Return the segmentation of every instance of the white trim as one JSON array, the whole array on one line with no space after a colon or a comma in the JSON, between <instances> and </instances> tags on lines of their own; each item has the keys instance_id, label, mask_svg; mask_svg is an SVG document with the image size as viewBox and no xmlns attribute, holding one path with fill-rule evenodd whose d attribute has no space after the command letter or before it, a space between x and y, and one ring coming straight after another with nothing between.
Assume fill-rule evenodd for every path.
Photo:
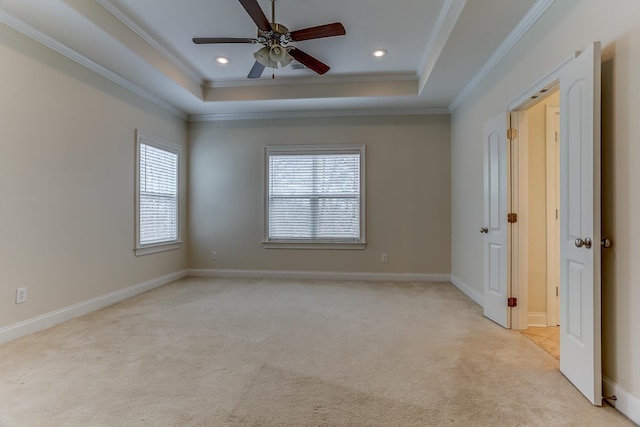
<instances>
[{"instance_id":1,"label":"white trim","mask_svg":"<svg viewBox=\"0 0 640 427\"><path fill-rule=\"evenodd\" d=\"M559 204L559 170L560 166L559 155L559 120L554 126L554 117L559 117L560 109L559 105L552 105L546 102L545 111L545 138L546 160L545 168L546 184L546 234L547 258L546 295L547 325L554 326L560 324L559 311L560 257Z\"/></svg>"},{"instance_id":2,"label":"white trim","mask_svg":"<svg viewBox=\"0 0 640 427\"><path fill-rule=\"evenodd\" d=\"M640 425L640 398L635 396L607 377L603 375L603 394L606 396L616 396L617 400L607 400L612 406L627 417L636 424Z\"/></svg>"},{"instance_id":3,"label":"white trim","mask_svg":"<svg viewBox=\"0 0 640 427\"><path fill-rule=\"evenodd\" d=\"M263 241L262 244L265 249L303 249L326 250L364 250L366 247L366 242L351 243L347 242L339 243L341 242L303 242L281 241Z\"/></svg>"},{"instance_id":4,"label":"white trim","mask_svg":"<svg viewBox=\"0 0 640 427\"><path fill-rule=\"evenodd\" d=\"M559 79L559 75L562 68L578 56L579 52L576 53L568 57L558 64L555 68L551 70L543 77L532 85L507 105L507 111L510 111L526 109L530 106L540 101L541 98L532 99L532 96L539 95L542 90L546 90L548 95L554 93L551 89L556 87Z\"/></svg>"},{"instance_id":5,"label":"white trim","mask_svg":"<svg viewBox=\"0 0 640 427\"><path fill-rule=\"evenodd\" d=\"M0 9L0 21L17 31L90 70L106 78L116 84L179 118L187 119L188 115L164 100L121 76L92 60L79 52L43 33L23 21Z\"/></svg>"},{"instance_id":6,"label":"white trim","mask_svg":"<svg viewBox=\"0 0 640 427\"><path fill-rule=\"evenodd\" d=\"M190 77L197 86L202 86L202 77L186 64L175 56L174 54L152 37L111 2L108 0L95 0L107 10L115 17L128 27L152 47L168 60L179 68L183 72Z\"/></svg>"},{"instance_id":7,"label":"white trim","mask_svg":"<svg viewBox=\"0 0 640 427\"><path fill-rule=\"evenodd\" d=\"M543 327L547 327L547 314L543 312L529 312L528 315L528 326Z\"/></svg>"},{"instance_id":8,"label":"white trim","mask_svg":"<svg viewBox=\"0 0 640 427\"><path fill-rule=\"evenodd\" d=\"M356 109L352 110L344 109L293 111L250 112L246 113L220 113L196 115L190 115L187 121L194 122L207 122L216 121L239 120L280 119L305 118L344 117L383 116L431 115L446 115L450 114L448 108L407 108L405 109Z\"/></svg>"},{"instance_id":9,"label":"white trim","mask_svg":"<svg viewBox=\"0 0 640 427\"><path fill-rule=\"evenodd\" d=\"M509 112L510 128L517 129L517 136L508 147L509 153L507 162L508 174L511 178L507 196L510 200L509 211L518 214L518 221L510 226L510 244L511 260L507 261L511 272L509 280L510 281L511 297L516 297L518 301L517 307L511 309L511 329L518 330L528 329L529 283L529 241L528 237L529 223L529 187L528 145L529 141L528 114L526 110L522 111Z\"/></svg>"},{"instance_id":10,"label":"white trim","mask_svg":"<svg viewBox=\"0 0 640 427\"><path fill-rule=\"evenodd\" d=\"M246 87L294 86L309 85L317 85L332 86L336 84L351 83L371 83L394 82L413 82L418 83L415 74L399 73L384 73L380 74L370 75L330 76L324 77L321 79L305 77L293 77L285 79L257 79L206 81L202 84L203 89L229 88Z\"/></svg>"},{"instance_id":11,"label":"white trim","mask_svg":"<svg viewBox=\"0 0 640 427\"><path fill-rule=\"evenodd\" d=\"M546 11L556 0L537 0L536 2L509 35L501 44L478 72L467 84L452 103L449 106L449 111L453 113L464 101L479 85L483 81L520 39Z\"/></svg>"},{"instance_id":12,"label":"white trim","mask_svg":"<svg viewBox=\"0 0 640 427\"><path fill-rule=\"evenodd\" d=\"M55 325L103 308L116 303L183 278L187 276L187 271L183 270L141 283L91 299L54 311L17 323L0 328L0 344L46 329Z\"/></svg>"},{"instance_id":13,"label":"white trim","mask_svg":"<svg viewBox=\"0 0 640 427\"><path fill-rule=\"evenodd\" d=\"M484 307L484 302L483 295L474 290L470 286L463 282L459 279L452 275L450 278L450 282L455 286L463 293L475 302L481 307Z\"/></svg>"},{"instance_id":14,"label":"white trim","mask_svg":"<svg viewBox=\"0 0 640 427\"><path fill-rule=\"evenodd\" d=\"M136 256L141 256L161 252L179 249L183 243L181 239L182 233L180 223L182 214L180 209L182 196L180 190L181 186L182 160L182 146L178 144L160 137L151 134L136 128L135 159L135 242L134 252ZM145 245L140 243L140 198L141 194L140 187L140 147L142 144L150 146L176 155L177 168L176 173L176 236L175 240L159 242Z\"/></svg>"},{"instance_id":15,"label":"white trim","mask_svg":"<svg viewBox=\"0 0 640 427\"><path fill-rule=\"evenodd\" d=\"M134 249L136 256L140 256L162 252L180 249L183 243L182 241L174 241L176 242L163 243L147 245L139 246Z\"/></svg>"},{"instance_id":16,"label":"white trim","mask_svg":"<svg viewBox=\"0 0 640 427\"><path fill-rule=\"evenodd\" d=\"M333 245L345 249L363 249L366 244L366 144L351 144L349 145L304 145L264 146L263 181L263 243L268 248L284 247L303 249L316 249L323 247L330 249L327 245ZM270 157L280 155L327 155L325 154L357 155L359 168L359 236L355 239L348 240L342 239L336 239L331 241L315 240L310 236L309 240L301 241L274 239L270 238L269 224L270 208L269 198L270 184Z\"/></svg>"},{"instance_id":17,"label":"white trim","mask_svg":"<svg viewBox=\"0 0 640 427\"><path fill-rule=\"evenodd\" d=\"M430 37L428 43L425 53L418 69L419 81L418 94L421 94L443 50L453 31L466 3L466 0L446 0L442 8Z\"/></svg>"},{"instance_id":18,"label":"white trim","mask_svg":"<svg viewBox=\"0 0 640 427\"><path fill-rule=\"evenodd\" d=\"M188 275L194 277L225 278L246 278L269 279L296 279L305 280L309 279L322 280L365 281L410 282L450 282L450 275L446 274L402 273L370 273L360 272L356 273L338 272L274 270L239 270L217 269L192 269L188 271Z\"/></svg>"}]
</instances>

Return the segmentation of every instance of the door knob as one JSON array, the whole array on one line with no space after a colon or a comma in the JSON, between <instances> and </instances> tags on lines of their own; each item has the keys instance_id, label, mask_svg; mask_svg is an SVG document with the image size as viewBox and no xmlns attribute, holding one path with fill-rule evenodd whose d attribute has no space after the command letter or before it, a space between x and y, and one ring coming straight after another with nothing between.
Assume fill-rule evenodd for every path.
<instances>
[{"instance_id":1,"label":"door knob","mask_svg":"<svg viewBox=\"0 0 640 427\"><path fill-rule=\"evenodd\" d=\"M586 249L590 249L592 246L592 240L588 237L583 240L582 238L577 238L575 241L575 243L576 247L580 248L584 246Z\"/></svg>"},{"instance_id":2,"label":"door knob","mask_svg":"<svg viewBox=\"0 0 640 427\"><path fill-rule=\"evenodd\" d=\"M605 237L601 241L601 246L604 248L610 248L612 244L611 240Z\"/></svg>"},{"instance_id":3,"label":"door knob","mask_svg":"<svg viewBox=\"0 0 640 427\"><path fill-rule=\"evenodd\" d=\"M480 230L481 233L488 233L488 228L486 227L482 227Z\"/></svg>"}]
</instances>

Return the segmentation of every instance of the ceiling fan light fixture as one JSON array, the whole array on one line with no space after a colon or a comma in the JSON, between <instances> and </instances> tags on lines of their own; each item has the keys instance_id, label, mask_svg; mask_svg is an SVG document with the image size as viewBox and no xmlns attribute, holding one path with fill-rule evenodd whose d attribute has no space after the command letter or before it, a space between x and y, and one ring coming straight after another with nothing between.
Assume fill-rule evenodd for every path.
<instances>
[{"instance_id":1,"label":"ceiling fan light fixture","mask_svg":"<svg viewBox=\"0 0 640 427\"><path fill-rule=\"evenodd\" d=\"M274 62L279 62L283 61L286 57L288 53L286 49L282 46L278 44L275 44L270 48L269 53L269 58Z\"/></svg>"},{"instance_id":2,"label":"ceiling fan light fixture","mask_svg":"<svg viewBox=\"0 0 640 427\"><path fill-rule=\"evenodd\" d=\"M270 48L265 46L253 54L256 61L266 67L271 68L278 68L277 63L271 60L270 55Z\"/></svg>"},{"instance_id":3,"label":"ceiling fan light fixture","mask_svg":"<svg viewBox=\"0 0 640 427\"><path fill-rule=\"evenodd\" d=\"M374 50L372 54L373 54L374 57L379 58L384 57L387 53L387 51L383 49L376 49L378 50Z\"/></svg>"},{"instance_id":4,"label":"ceiling fan light fixture","mask_svg":"<svg viewBox=\"0 0 640 427\"><path fill-rule=\"evenodd\" d=\"M280 67L282 68L287 66L292 62L294 58L289 54L287 53L282 61L280 61Z\"/></svg>"},{"instance_id":5,"label":"ceiling fan light fixture","mask_svg":"<svg viewBox=\"0 0 640 427\"><path fill-rule=\"evenodd\" d=\"M215 59L218 64L225 65L229 64L230 62L229 58L220 56L219 56L215 58Z\"/></svg>"}]
</instances>

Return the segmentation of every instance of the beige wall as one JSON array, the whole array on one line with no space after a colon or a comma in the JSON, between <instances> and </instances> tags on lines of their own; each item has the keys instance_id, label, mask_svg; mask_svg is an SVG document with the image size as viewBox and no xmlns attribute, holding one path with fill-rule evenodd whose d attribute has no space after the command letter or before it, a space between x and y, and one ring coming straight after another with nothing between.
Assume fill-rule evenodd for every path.
<instances>
[{"instance_id":1,"label":"beige wall","mask_svg":"<svg viewBox=\"0 0 640 427\"><path fill-rule=\"evenodd\" d=\"M202 269L279 270L342 272L450 274L450 135L449 116L411 116L407 117L360 117L214 122L196 122L190 124L190 257L191 267ZM264 249L261 243L263 236L263 147L267 145L326 144L366 144L366 227L368 244L365 250L298 250ZM211 250L218 250L219 260L211 261ZM388 253L389 263L381 263L381 253Z\"/></svg>"},{"instance_id":2,"label":"beige wall","mask_svg":"<svg viewBox=\"0 0 640 427\"><path fill-rule=\"evenodd\" d=\"M0 64L2 69L0 83L0 216L1 220L0 263L0 328L183 269L186 265L186 249L136 258L134 254L134 141L136 127L181 144L186 142L185 121L160 110L112 83L0 24ZM28 303L14 305L16 287L28 287ZM183 169L183 191L186 187L186 168Z\"/></svg>"},{"instance_id":3,"label":"beige wall","mask_svg":"<svg viewBox=\"0 0 640 427\"><path fill-rule=\"evenodd\" d=\"M580 1L557 1L517 44L497 67L452 116L452 275L477 292L482 294L482 236L476 231L482 218L482 126L485 121L505 110L507 105L576 50L580 50L595 41L601 41L603 49L603 233L613 238L614 247L603 254L603 373L636 397L640 399L640 370L637 365L640 355L640 308L640 251L635 243L640 241L640 224L636 219L640 210L640 195L633 184L640 181L640 169L634 166L640 158L640 146L637 141L640 130L640 59L640 2L633 0L584 0Z\"/></svg>"}]
</instances>

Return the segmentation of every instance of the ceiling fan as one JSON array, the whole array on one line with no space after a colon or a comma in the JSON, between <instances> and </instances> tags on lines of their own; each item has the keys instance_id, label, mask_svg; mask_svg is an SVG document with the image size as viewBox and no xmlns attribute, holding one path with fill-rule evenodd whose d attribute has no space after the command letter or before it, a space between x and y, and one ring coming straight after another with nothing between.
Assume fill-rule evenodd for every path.
<instances>
[{"instance_id":1,"label":"ceiling fan","mask_svg":"<svg viewBox=\"0 0 640 427\"><path fill-rule=\"evenodd\" d=\"M235 43L260 44L264 46L253 54L256 61L247 78L260 78L265 68L269 67L275 69L285 67L295 59L303 65L321 75L325 73L331 68L312 56L291 45L289 43L321 38L345 35L346 31L343 25L338 22L299 30L290 32L288 28L275 22L275 0L271 0L272 6L272 22L269 21L256 0L238 0L258 27L257 38L192 38L194 44L202 44Z\"/></svg>"}]
</instances>

